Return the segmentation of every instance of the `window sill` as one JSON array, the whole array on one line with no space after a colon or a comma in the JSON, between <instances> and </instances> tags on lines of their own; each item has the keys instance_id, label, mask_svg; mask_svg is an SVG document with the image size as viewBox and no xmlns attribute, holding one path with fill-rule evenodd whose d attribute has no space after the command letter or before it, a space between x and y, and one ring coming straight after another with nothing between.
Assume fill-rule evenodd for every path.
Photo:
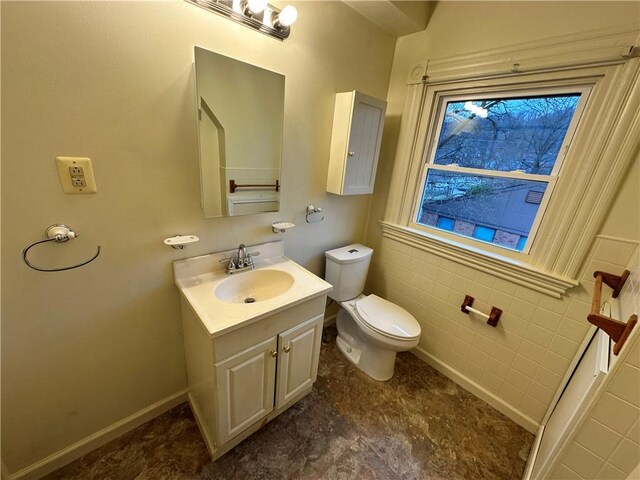
<instances>
[{"instance_id":1,"label":"window sill","mask_svg":"<svg viewBox=\"0 0 640 480\"><path fill-rule=\"evenodd\" d=\"M381 221L383 236L417 249L422 250L506 280L525 287L556 298L560 298L568 290L578 285L578 281L534 268L534 266L460 243L449 240L404 226Z\"/></svg>"}]
</instances>

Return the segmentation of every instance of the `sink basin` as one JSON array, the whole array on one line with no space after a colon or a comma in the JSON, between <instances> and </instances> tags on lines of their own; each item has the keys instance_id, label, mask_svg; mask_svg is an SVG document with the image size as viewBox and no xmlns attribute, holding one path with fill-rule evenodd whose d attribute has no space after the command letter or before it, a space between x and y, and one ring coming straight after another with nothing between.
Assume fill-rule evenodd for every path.
<instances>
[{"instance_id":1,"label":"sink basin","mask_svg":"<svg viewBox=\"0 0 640 480\"><path fill-rule=\"evenodd\" d=\"M223 302L232 303L245 303L250 304L267 300L282 294L291 288L294 282L293 276L285 271L266 269L261 269L236 274L220 283L215 290L215 296Z\"/></svg>"},{"instance_id":2,"label":"sink basin","mask_svg":"<svg viewBox=\"0 0 640 480\"><path fill-rule=\"evenodd\" d=\"M256 269L227 275L221 261L235 255L235 249L175 261L173 265L176 284L180 291L182 300L199 319L211 338L215 338L305 302L325 295L332 289L331 285L316 276L285 256L282 241L275 241L249 247L249 253L261 253L254 260Z\"/></svg>"}]
</instances>

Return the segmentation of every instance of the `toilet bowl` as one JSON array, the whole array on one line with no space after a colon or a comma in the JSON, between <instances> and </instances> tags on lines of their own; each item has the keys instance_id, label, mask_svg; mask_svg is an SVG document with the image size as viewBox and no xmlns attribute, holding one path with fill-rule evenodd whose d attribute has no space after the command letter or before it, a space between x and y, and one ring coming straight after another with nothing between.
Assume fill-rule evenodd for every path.
<instances>
[{"instance_id":1,"label":"toilet bowl","mask_svg":"<svg viewBox=\"0 0 640 480\"><path fill-rule=\"evenodd\" d=\"M389 380L393 376L396 356L397 352L409 350L417 345L421 332L420 326L416 319L404 309L386 300L375 295L366 296L362 294L370 260L373 250L360 244L356 244L325 252L327 264L326 280L333 285L334 289L328 296L341 303L336 322L338 333L336 341L339 350L357 367L372 378L381 381Z\"/></svg>"}]
</instances>

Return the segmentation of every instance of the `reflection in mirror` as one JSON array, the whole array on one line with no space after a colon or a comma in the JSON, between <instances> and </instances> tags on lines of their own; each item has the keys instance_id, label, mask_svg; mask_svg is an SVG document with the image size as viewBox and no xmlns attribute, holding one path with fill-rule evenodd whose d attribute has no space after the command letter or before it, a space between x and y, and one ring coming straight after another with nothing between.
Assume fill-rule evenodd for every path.
<instances>
[{"instance_id":1,"label":"reflection in mirror","mask_svg":"<svg viewBox=\"0 0 640 480\"><path fill-rule=\"evenodd\" d=\"M279 210L280 186L280 171L284 114L284 76L195 46L195 60L202 204L205 218L241 215Z\"/></svg>"}]
</instances>

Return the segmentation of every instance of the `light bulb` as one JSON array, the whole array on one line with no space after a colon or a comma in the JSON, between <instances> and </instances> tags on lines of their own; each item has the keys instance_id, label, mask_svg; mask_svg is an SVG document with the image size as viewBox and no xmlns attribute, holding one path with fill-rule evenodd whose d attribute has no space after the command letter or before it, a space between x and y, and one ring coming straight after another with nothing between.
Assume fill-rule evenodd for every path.
<instances>
[{"instance_id":1,"label":"light bulb","mask_svg":"<svg viewBox=\"0 0 640 480\"><path fill-rule=\"evenodd\" d=\"M267 6L268 4L268 0L248 0L247 3L247 9L253 14L258 14L262 12Z\"/></svg>"},{"instance_id":2,"label":"light bulb","mask_svg":"<svg viewBox=\"0 0 640 480\"><path fill-rule=\"evenodd\" d=\"M297 19L297 11L295 7L288 5L283 8L278 15L277 22L280 26L284 27L288 27L294 23Z\"/></svg>"}]
</instances>

